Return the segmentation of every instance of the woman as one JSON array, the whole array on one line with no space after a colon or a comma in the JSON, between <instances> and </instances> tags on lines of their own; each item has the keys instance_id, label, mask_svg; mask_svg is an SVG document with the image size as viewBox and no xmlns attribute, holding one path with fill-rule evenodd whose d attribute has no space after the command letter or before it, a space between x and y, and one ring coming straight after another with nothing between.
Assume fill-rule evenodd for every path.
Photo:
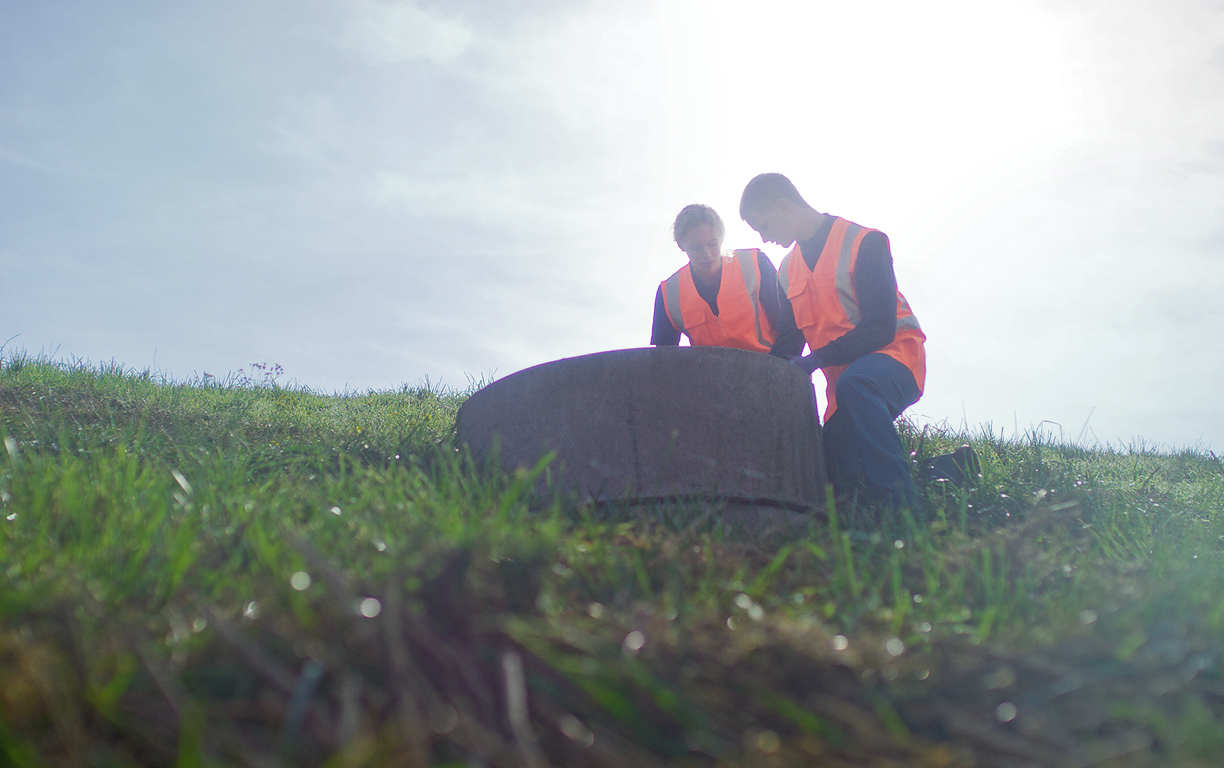
<instances>
[{"instance_id":1,"label":"woman","mask_svg":"<svg viewBox=\"0 0 1224 768\"><path fill-rule=\"evenodd\" d=\"M721 252L726 228L717 213L709 206L694 204L683 208L673 224L673 236L678 246L688 257L689 263L661 283L656 295L651 344L655 346L674 346L679 344L681 334L687 336L693 346L722 346L789 356L803 347L799 338L799 349L788 350L778 349L779 310L777 273L771 261L758 249L739 250L729 253ZM784 346L793 347L795 339L787 333Z\"/></svg>"}]
</instances>

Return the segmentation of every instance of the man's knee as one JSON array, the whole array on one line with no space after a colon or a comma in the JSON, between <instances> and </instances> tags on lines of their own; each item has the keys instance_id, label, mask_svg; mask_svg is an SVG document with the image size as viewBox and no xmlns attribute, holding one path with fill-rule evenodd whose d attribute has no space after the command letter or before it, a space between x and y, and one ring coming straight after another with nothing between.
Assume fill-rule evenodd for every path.
<instances>
[{"instance_id":1,"label":"man's knee","mask_svg":"<svg viewBox=\"0 0 1224 768\"><path fill-rule=\"evenodd\" d=\"M839 403L846 403L853 399L858 399L878 393L878 385L867 372L848 369L838 377L835 387L835 395Z\"/></svg>"}]
</instances>

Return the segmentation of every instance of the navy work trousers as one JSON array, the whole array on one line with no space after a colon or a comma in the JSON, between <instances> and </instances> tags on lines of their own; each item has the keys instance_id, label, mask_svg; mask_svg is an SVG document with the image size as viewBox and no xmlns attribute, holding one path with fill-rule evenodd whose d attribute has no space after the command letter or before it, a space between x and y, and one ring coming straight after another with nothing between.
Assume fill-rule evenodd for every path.
<instances>
[{"instance_id":1,"label":"navy work trousers","mask_svg":"<svg viewBox=\"0 0 1224 768\"><path fill-rule=\"evenodd\" d=\"M866 500L891 506L895 509L901 506L916 510L918 502L917 491L911 476L909 462L893 422L909 406L918 400L921 394L913 375L905 365L882 353L872 353L856 360L837 379L835 390L837 409L822 429L823 446L829 479L838 494L855 493Z\"/></svg>"}]
</instances>

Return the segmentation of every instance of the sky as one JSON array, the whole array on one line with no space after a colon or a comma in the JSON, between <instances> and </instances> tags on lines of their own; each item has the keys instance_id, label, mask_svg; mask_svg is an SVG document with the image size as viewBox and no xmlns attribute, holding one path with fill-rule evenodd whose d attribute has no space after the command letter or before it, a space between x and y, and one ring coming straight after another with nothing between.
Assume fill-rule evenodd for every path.
<instances>
[{"instance_id":1,"label":"sky","mask_svg":"<svg viewBox=\"0 0 1224 768\"><path fill-rule=\"evenodd\" d=\"M111 360L181 379L279 364L287 381L325 392L394 388L427 380L458 388L562 357L648 344L655 287L686 261L668 232L678 209L693 201L713 205L727 222L727 248L762 246L736 213L743 184L763 170L786 173L815 208L882 230L890 236L898 281L929 338L925 397L908 412L919 421L1023 433L1035 429L1081 443L1224 449L1224 74L1224 2L1203 0L839 2L646 1L213 0L209 2L0 0L0 344L62 359ZM786 251L764 247L776 265Z\"/></svg>"}]
</instances>

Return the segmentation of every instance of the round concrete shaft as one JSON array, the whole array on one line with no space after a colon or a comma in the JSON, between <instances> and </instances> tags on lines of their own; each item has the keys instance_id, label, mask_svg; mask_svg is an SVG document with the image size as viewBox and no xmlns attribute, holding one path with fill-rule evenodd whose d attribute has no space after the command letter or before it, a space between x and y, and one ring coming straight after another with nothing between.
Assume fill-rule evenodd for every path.
<instances>
[{"instance_id":1,"label":"round concrete shaft","mask_svg":"<svg viewBox=\"0 0 1224 768\"><path fill-rule=\"evenodd\" d=\"M792 364L765 354L715 347L665 347L612 351L561 360L529 368L492 383L472 395L458 410L457 434L478 459L487 459L496 448L505 468L533 467L544 453L553 449L557 455L548 474L563 489L597 501L698 497L735 499L809 510L824 505L825 473L814 390L809 376Z\"/></svg>"}]
</instances>

